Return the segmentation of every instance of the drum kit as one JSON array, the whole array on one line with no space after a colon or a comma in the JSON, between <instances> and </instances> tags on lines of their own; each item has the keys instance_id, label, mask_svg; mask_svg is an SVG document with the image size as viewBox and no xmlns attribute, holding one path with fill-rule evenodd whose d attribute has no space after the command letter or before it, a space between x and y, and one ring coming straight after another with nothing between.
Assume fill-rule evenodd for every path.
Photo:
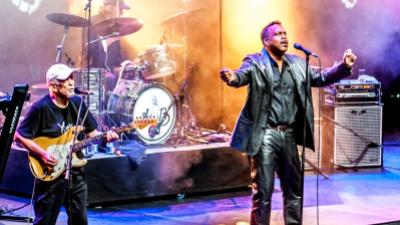
<instances>
[{"instance_id":1,"label":"drum kit","mask_svg":"<svg viewBox=\"0 0 400 225\"><path fill-rule=\"evenodd\" d=\"M147 127L127 136L139 139L146 144L152 145L161 144L168 142L178 144L185 140L185 133L196 128L197 123L189 107L187 85L189 75L187 54L186 17L203 9L188 10L183 10L163 20L161 24L166 27L175 22L184 22L182 44L162 43L150 46L133 61L125 61L121 66L116 84L113 90L105 90L104 85L104 76L106 69L99 68L81 69L79 75L75 78L77 82L85 85L92 95L87 98L88 109L99 119L100 130L129 123L136 119L151 118L157 118L157 125ZM134 33L140 30L143 24L135 18L120 17L105 20L91 26L91 33L101 38L92 40L89 44L111 37L120 37ZM75 15L60 13L55 13L47 15L49 21L64 26L64 33L61 43L57 47L56 63L62 63L63 47L69 27L79 27L83 28L89 26L88 20ZM183 49L183 59L182 63L184 79L178 92L174 94L160 82L160 79L166 79L178 73L177 62L171 56L171 50L176 48Z\"/></svg>"}]
</instances>

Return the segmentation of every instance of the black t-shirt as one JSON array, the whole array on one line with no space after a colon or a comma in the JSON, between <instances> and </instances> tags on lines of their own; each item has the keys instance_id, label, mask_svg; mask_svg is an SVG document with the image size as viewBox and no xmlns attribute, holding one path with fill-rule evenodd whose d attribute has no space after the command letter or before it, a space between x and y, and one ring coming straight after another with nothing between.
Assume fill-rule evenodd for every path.
<instances>
[{"instance_id":1,"label":"black t-shirt","mask_svg":"<svg viewBox=\"0 0 400 225\"><path fill-rule=\"evenodd\" d=\"M71 127L75 126L81 98L77 96L70 98L68 106L65 108L61 108L54 104L49 95L47 95L34 103L21 122L18 128L18 133L23 137L31 139L44 136L49 137L58 137L67 131ZM85 132L89 133L97 128L97 124L95 119L89 111L84 123ZM84 103L83 105L80 118L83 118L87 108Z\"/></svg>"}]
</instances>

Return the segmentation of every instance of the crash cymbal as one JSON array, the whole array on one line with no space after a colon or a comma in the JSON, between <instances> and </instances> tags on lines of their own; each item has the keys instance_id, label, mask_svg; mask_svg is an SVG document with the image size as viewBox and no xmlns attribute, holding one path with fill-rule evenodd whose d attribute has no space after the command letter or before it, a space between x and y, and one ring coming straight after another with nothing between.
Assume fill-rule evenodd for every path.
<instances>
[{"instance_id":1,"label":"crash cymbal","mask_svg":"<svg viewBox=\"0 0 400 225\"><path fill-rule=\"evenodd\" d=\"M47 19L54 23L66 26L75 27L86 27L89 25L89 21L86 19L75 15L63 13L53 13L46 15Z\"/></svg>"},{"instance_id":2,"label":"crash cymbal","mask_svg":"<svg viewBox=\"0 0 400 225\"><path fill-rule=\"evenodd\" d=\"M102 36L106 36L117 32L119 37L127 35L135 32L141 29L143 26L142 22L134 18L131 18L123 17L121 18L113 18L105 20L94 25L93 24L92 30L95 35Z\"/></svg>"},{"instance_id":3,"label":"crash cymbal","mask_svg":"<svg viewBox=\"0 0 400 225\"><path fill-rule=\"evenodd\" d=\"M196 8L198 9L188 10L182 10L179 12L173 15L168 17L161 22L161 24L165 25L169 23L173 22L180 18L191 15L191 14L205 10L207 8Z\"/></svg>"}]
</instances>

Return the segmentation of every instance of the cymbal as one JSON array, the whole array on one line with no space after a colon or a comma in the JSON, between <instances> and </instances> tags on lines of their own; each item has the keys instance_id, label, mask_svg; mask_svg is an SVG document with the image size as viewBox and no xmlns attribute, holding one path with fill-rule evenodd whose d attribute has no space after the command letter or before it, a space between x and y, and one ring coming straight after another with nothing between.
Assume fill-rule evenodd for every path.
<instances>
[{"instance_id":1,"label":"cymbal","mask_svg":"<svg viewBox=\"0 0 400 225\"><path fill-rule=\"evenodd\" d=\"M66 26L75 27L86 27L89 25L89 21L86 19L75 15L63 13L53 13L46 15L47 19L54 23Z\"/></svg>"},{"instance_id":2,"label":"cymbal","mask_svg":"<svg viewBox=\"0 0 400 225\"><path fill-rule=\"evenodd\" d=\"M173 15L168 17L161 22L161 24L165 25L166 24L173 22L179 18L181 18L187 16L196 12L199 12L204 10L207 8L196 8L198 9L188 10L182 10L179 12Z\"/></svg>"},{"instance_id":3,"label":"cymbal","mask_svg":"<svg viewBox=\"0 0 400 225\"><path fill-rule=\"evenodd\" d=\"M135 32L139 30L143 27L143 23L138 20L134 18L123 17L121 18L113 18L105 20L94 25L93 26L92 30L94 34L101 36L106 36L114 33L118 33L118 37L124 36Z\"/></svg>"}]
</instances>

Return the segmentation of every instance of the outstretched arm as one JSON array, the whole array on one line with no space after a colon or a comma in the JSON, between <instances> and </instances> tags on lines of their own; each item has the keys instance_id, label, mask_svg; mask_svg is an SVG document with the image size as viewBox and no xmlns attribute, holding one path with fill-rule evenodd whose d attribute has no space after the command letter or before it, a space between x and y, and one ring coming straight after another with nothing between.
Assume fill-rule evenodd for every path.
<instances>
[{"instance_id":1,"label":"outstretched arm","mask_svg":"<svg viewBox=\"0 0 400 225\"><path fill-rule=\"evenodd\" d=\"M353 53L351 49L347 49L344 53L342 62L335 66L328 68L323 71L322 72L322 76L321 76L315 71L311 70L312 84L312 86L324 86L329 85L338 81L352 74L352 68L355 63L357 58L355 54Z\"/></svg>"},{"instance_id":2,"label":"outstretched arm","mask_svg":"<svg viewBox=\"0 0 400 225\"><path fill-rule=\"evenodd\" d=\"M246 85L250 82L251 76L251 75L254 71L256 69L255 66L250 57L246 57L241 65L239 69L233 70L229 68L223 68L220 72L220 78L230 86L239 87Z\"/></svg>"}]
</instances>

